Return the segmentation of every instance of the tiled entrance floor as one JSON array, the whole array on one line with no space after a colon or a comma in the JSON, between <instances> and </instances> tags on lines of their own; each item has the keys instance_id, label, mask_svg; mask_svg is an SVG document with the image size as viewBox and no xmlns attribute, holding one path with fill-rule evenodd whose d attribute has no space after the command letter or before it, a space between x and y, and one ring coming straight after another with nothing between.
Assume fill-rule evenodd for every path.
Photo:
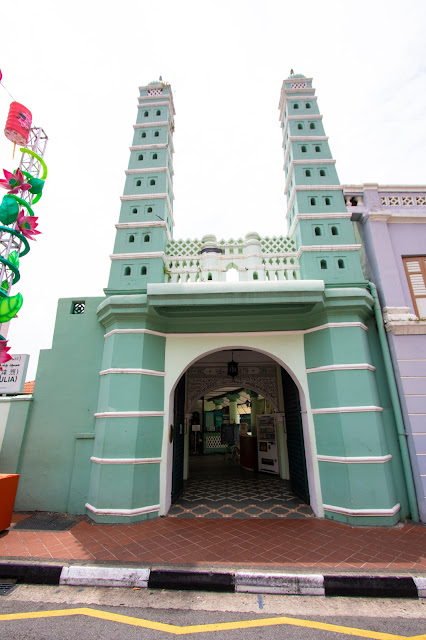
<instances>
[{"instance_id":1,"label":"tiled entrance floor","mask_svg":"<svg viewBox=\"0 0 426 640\"><path fill-rule=\"evenodd\" d=\"M189 479L180 498L169 510L168 516L182 518L270 518L313 518L312 509L292 492L289 481L281 480L278 476L265 473L255 473L242 469L237 461L231 460L220 454L190 457Z\"/></svg>"}]
</instances>

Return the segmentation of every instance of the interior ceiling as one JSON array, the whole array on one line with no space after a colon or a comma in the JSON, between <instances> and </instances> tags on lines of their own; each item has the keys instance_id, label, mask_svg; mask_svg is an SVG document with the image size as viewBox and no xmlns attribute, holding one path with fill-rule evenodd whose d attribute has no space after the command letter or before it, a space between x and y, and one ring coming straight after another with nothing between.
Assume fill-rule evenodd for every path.
<instances>
[{"instance_id":1,"label":"interior ceiling","mask_svg":"<svg viewBox=\"0 0 426 640\"><path fill-rule=\"evenodd\" d=\"M212 353L199 360L193 365L194 367L203 366L223 366L233 359L238 364L261 364L275 362L268 356L256 351L241 349L231 349ZM232 393L239 392L240 398L238 401L238 413L250 413L250 408L246 403L250 401L250 395L245 389L243 390L230 380L229 385L222 386L209 392L204 396L205 400L211 400ZM229 405L229 400L225 398L224 406Z\"/></svg>"}]
</instances>

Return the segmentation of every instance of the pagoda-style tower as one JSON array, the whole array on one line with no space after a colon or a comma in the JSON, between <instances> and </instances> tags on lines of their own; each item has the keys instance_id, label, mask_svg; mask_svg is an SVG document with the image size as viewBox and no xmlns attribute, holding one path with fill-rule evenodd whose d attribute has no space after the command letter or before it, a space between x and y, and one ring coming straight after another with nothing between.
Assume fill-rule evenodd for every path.
<instances>
[{"instance_id":1,"label":"pagoda-style tower","mask_svg":"<svg viewBox=\"0 0 426 640\"><path fill-rule=\"evenodd\" d=\"M353 286L365 282L359 256L360 245L356 243L350 216L346 209L344 197L323 125L311 79L297 73L283 81L279 106L283 133L284 165L286 176L285 192L288 199L287 219L290 237L296 239L302 279L322 279L326 285Z\"/></svg>"},{"instance_id":2,"label":"pagoda-style tower","mask_svg":"<svg viewBox=\"0 0 426 640\"><path fill-rule=\"evenodd\" d=\"M123 293L146 293L147 282L164 282L164 254L167 243L172 237L173 221L173 151L174 109L172 92L170 85L160 82L154 82L140 88L137 122L134 126L134 133L123 196L113 255L108 286L104 291L108 295Z\"/></svg>"}]
</instances>

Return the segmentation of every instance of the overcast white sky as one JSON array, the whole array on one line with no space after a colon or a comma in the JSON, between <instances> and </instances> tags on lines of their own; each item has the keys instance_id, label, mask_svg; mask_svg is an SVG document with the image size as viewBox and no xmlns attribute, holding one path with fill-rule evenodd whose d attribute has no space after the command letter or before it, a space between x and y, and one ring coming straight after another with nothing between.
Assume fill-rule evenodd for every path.
<instances>
[{"instance_id":1,"label":"overcast white sky","mask_svg":"<svg viewBox=\"0 0 426 640\"><path fill-rule=\"evenodd\" d=\"M30 254L21 260L21 280L12 291L21 291L25 302L18 319L12 320L8 338L13 352L31 354L28 379L34 379L39 348L50 348L58 297L101 296L107 283L113 243L136 114L138 87L161 76L173 86L176 113L174 192L175 237L199 237L209 232L221 237L237 237L256 229L261 235L285 233L285 213L283 159L277 109L281 85L290 70L313 77L326 130L342 183L425 184L426 114L426 1L349 1L207 0L122 0L118 3L90 0L69 2L21 0L8 18L3 11L0 55L3 83L14 97L32 111L34 125L43 126L50 138L45 158L49 169L44 195L35 209L43 235L33 242ZM15 169L11 143L0 137L0 168ZM5 123L11 99L0 86L0 124Z\"/></svg>"}]
</instances>

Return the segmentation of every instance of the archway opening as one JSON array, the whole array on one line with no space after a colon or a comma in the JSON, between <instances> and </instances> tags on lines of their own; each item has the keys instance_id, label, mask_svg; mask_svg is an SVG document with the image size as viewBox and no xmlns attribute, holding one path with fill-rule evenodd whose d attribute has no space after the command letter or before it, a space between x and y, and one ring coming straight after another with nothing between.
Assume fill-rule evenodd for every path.
<instances>
[{"instance_id":1,"label":"archway opening","mask_svg":"<svg viewBox=\"0 0 426 640\"><path fill-rule=\"evenodd\" d=\"M309 504L309 494L299 393L296 385L291 376L268 355L252 349L227 349L205 355L190 366L177 384L174 395L174 426L172 488L172 506L168 515L178 517L267 517L305 518L314 516ZM237 364L237 373L235 367L227 368L231 361Z\"/></svg>"}]
</instances>

